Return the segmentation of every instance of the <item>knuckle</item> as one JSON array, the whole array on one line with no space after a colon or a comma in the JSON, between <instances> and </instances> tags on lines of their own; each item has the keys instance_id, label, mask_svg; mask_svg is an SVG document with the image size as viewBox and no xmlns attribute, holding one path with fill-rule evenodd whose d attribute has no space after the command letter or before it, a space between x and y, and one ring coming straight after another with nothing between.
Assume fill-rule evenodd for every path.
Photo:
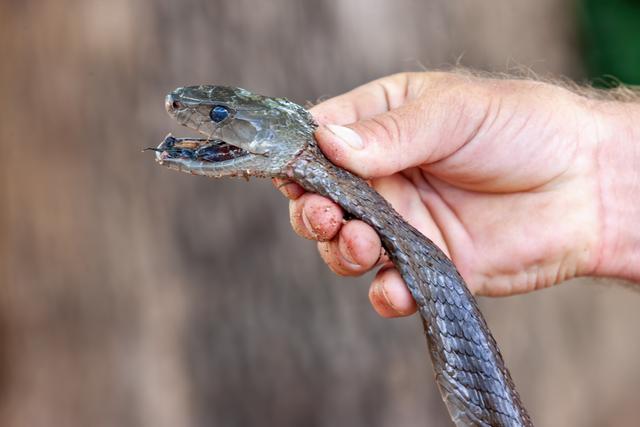
<instances>
[{"instance_id":1,"label":"knuckle","mask_svg":"<svg viewBox=\"0 0 640 427\"><path fill-rule=\"evenodd\" d=\"M374 139L379 143L384 143L400 141L402 140L403 132L403 127L402 127L397 113L392 111L382 115L374 117L370 120L369 127L374 136Z\"/></svg>"}]
</instances>

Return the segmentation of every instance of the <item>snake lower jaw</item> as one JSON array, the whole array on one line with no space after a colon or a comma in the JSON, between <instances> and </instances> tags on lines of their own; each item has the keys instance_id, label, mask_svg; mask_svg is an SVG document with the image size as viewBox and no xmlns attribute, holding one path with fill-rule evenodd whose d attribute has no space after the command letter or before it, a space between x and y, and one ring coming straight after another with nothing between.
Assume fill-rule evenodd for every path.
<instances>
[{"instance_id":1,"label":"snake lower jaw","mask_svg":"<svg viewBox=\"0 0 640 427\"><path fill-rule=\"evenodd\" d=\"M273 177L277 174L274 169L268 166L269 162L268 155L253 153L218 139L194 138L177 138L169 133L156 148L147 148L155 153L155 159L157 163L171 169L195 175L200 175L214 178L235 177Z\"/></svg>"},{"instance_id":2,"label":"snake lower jaw","mask_svg":"<svg viewBox=\"0 0 640 427\"><path fill-rule=\"evenodd\" d=\"M177 138L169 134L164 139L160 145L155 149L157 160L166 161L173 159L181 159L214 163L223 162L233 160L251 153L241 148L227 143L218 139L190 138Z\"/></svg>"}]
</instances>

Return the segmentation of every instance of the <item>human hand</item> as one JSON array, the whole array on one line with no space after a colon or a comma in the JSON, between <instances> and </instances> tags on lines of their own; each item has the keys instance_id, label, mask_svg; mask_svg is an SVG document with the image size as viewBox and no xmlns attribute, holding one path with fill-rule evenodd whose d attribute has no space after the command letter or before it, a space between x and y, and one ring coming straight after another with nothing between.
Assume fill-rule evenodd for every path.
<instances>
[{"instance_id":1,"label":"human hand","mask_svg":"<svg viewBox=\"0 0 640 427\"><path fill-rule=\"evenodd\" d=\"M406 220L431 239L452 258L473 293L493 296L520 293L547 287L573 277L606 271L602 259L608 239L603 224L606 215L602 208L602 173L599 169L599 153L606 127L595 101L556 86L535 81L485 79L459 74L427 72L395 75L372 82L315 106L311 111L320 126L315 135L323 152L334 163L366 179ZM381 254L380 240L371 227L358 220L343 221L342 210L332 202L318 195L306 193L297 184L277 182L278 187L289 198L292 227L301 236L317 240L321 256L333 271L342 275L360 275L374 267L388 262ZM370 289L370 298L376 310L385 317L408 315L415 311L415 305L398 272L388 264L378 273Z\"/></svg>"}]
</instances>

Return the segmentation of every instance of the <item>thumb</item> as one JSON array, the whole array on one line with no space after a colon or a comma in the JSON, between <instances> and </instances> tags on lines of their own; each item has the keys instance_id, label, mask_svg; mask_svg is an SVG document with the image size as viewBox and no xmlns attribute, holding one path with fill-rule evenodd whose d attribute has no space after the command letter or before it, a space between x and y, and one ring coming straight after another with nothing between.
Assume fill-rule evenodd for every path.
<instances>
[{"instance_id":1,"label":"thumb","mask_svg":"<svg viewBox=\"0 0 640 427\"><path fill-rule=\"evenodd\" d=\"M416 150L420 144L414 143L416 132L416 118L406 108L402 108L345 126L330 124L323 125L316 132L316 138L322 151L334 164L349 170L365 179L390 175L400 170L422 163L423 158L416 158Z\"/></svg>"},{"instance_id":2,"label":"thumb","mask_svg":"<svg viewBox=\"0 0 640 427\"><path fill-rule=\"evenodd\" d=\"M397 108L372 117L345 126L326 124L318 128L315 135L323 152L334 164L349 170L365 179L386 176L411 167L433 163L452 154L474 138L485 120L487 113L487 98L470 95L470 91L448 91L445 95L418 98Z\"/></svg>"}]
</instances>

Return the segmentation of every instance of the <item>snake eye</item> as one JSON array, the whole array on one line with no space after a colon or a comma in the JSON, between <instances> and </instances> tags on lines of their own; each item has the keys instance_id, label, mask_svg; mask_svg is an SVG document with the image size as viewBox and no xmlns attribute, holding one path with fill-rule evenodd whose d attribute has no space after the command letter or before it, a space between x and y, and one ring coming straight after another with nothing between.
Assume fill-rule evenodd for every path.
<instances>
[{"instance_id":1,"label":"snake eye","mask_svg":"<svg viewBox=\"0 0 640 427\"><path fill-rule=\"evenodd\" d=\"M218 105L219 106L214 106L211 110L209 115L212 121L216 123L222 122L224 120L229 116L229 111L226 107Z\"/></svg>"}]
</instances>

